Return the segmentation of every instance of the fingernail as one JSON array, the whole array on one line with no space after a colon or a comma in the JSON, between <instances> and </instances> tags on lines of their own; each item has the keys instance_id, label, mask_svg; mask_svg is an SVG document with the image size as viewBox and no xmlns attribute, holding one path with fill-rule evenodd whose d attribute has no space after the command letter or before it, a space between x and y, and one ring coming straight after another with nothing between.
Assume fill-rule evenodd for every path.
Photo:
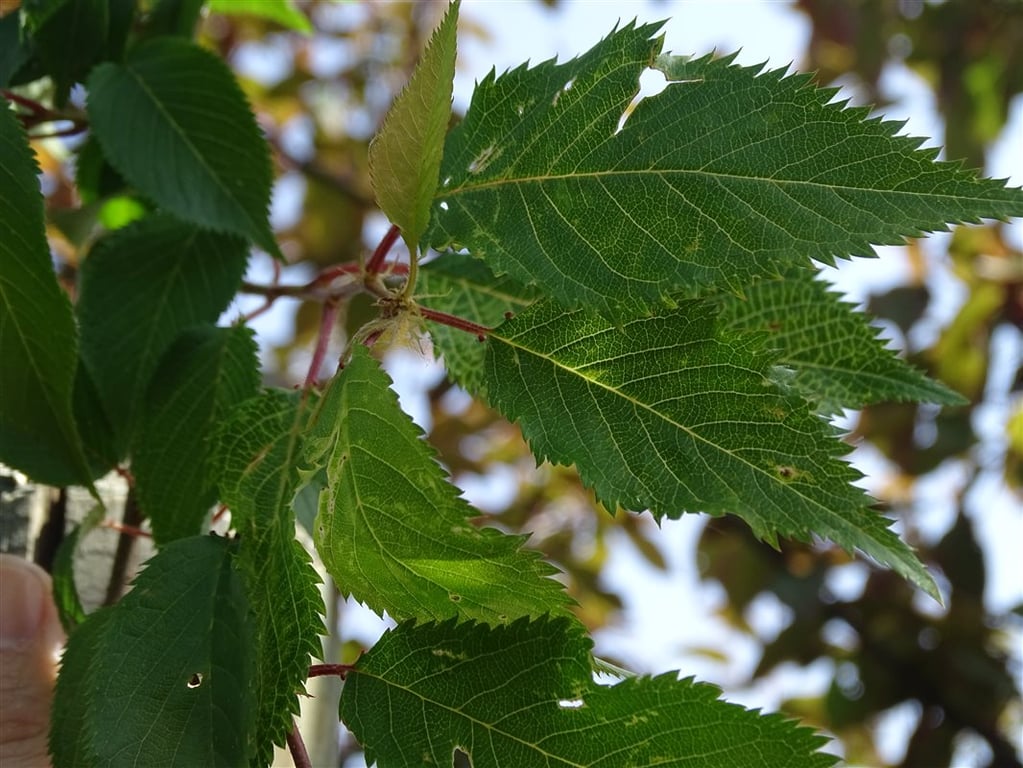
<instances>
[{"instance_id":1,"label":"fingernail","mask_svg":"<svg viewBox=\"0 0 1023 768\"><path fill-rule=\"evenodd\" d=\"M47 590L38 568L20 558L0 555L0 650L22 649L36 639L40 626Z\"/></svg>"}]
</instances>

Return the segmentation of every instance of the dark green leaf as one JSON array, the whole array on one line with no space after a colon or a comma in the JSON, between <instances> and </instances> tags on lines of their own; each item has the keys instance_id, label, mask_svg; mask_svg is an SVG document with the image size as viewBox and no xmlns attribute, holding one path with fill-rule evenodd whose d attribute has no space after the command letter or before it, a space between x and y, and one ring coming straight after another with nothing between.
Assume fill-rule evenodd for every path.
<instances>
[{"instance_id":1,"label":"dark green leaf","mask_svg":"<svg viewBox=\"0 0 1023 768\"><path fill-rule=\"evenodd\" d=\"M1023 214L1023 192L975 176L954 164L933 162L936 150L916 151L922 140L893 136L900 125L867 119L868 111L831 103L835 91L813 87L809 75L790 76L732 65L732 58L688 60L657 56L662 45L655 25L629 26L615 32L580 58L558 66L552 61L486 77L476 89L464 122L449 134L427 242L434 247L466 248L497 271L540 286L563 305L587 304L622 320L675 293L718 284L740 291L755 275L776 274L788 265L872 253L871 244L889 244L953 222ZM628 111L643 70L653 65L674 82Z\"/></svg>"},{"instance_id":2,"label":"dark green leaf","mask_svg":"<svg viewBox=\"0 0 1023 768\"><path fill-rule=\"evenodd\" d=\"M10 85L13 77L31 58L34 47L29 39L22 34L20 17L18 13L14 12L0 17L0 87L6 88Z\"/></svg>"},{"instance_id":3,"label":"dark green leaf","mask_svg":"<svg viewBox=\"0 0 1023 768\"><path fill-rule=\"evenodd\" d=\"M422 267L419 273L417 288L417 300L425 306L474 322L485 327L495 327L504 321L508 313L517 314L542 295L537 288L523 286L507 276L496 278L482 262L462 254L448 254ZM429 329L436 350L442 357L450 377L469 392L477 393L481 384L485 347L475 335L434 322Z\"/></svg>"},{"instance_id":4,"label":"dark green leaf","mask_svg":"<svg viewBox=\"0 0 1023 768\"><path fill-rule=\"evenodd\" d=\"M109 25L109 0L67 0L36 30L34 37L38 53L55 86L54 102L59 107L63 107L67 101L72 84L82 82L94 63L106 48Z\"/></svg>"},{"instance_id":5,"label":"dark green leaf","mask_svg":"<svg viewBox=\"0 0 1023 768\"><path fill-rule=\"evenodd\" d=\"M408 83L396 98L369 149L369 168L376 198L382 210L400 229L410 252L415 253L421 237L429 222L432 197L437 187L445 136L451 114L452 85L455 69L457 24L459 1L455 0L449 7L441 23L431 38Z\"/></svg>"},{"instance_id":6,"label":"dark green leaf","mask_svg":"<svg viewBox=\"0 0 1023 768\"><path fill-rule=\"evenodd\" d=\"M589 640L563 620L520 621L501 627L447 623L418 626L406 623L385 634L348 675L340 702L341 717L365 748L368 761L384 768L423 765L450 766L455 748L467 753L475 768L575 766L663 766L813 768L834 765L836 758L818 751L827 740L778 716L764 716L718 699L717 687L676 679L675 674L629 679L610 687L593 683Z\"/></svg>"},{"instance_id":7,"label":"dark green leaf","mask_svg":"<svg viewBox=\"0 0 1023 768\"><path fill-rule=\"evenodd\" d=\"M90 615L72 634L61 656L60 671L56 685L53 707L50 719L49 751L53 759L53 768L92 768L100 765L94 745L96 734L91 718L99 679L100 657L104 649L109 625L114 617L112 608L104 608Z\"/></svg>"},{"instance_id":8,"label":"dark green leaf","mask_svg":"<svg viewBox=\"0 0 1023 768\"><path fill-rule=\"evenodd\" d=\"M140 423L134 439L132 468L141 507L151 522L154 538L158 544L200 533L201 525L218 494L210 478L208 463L208 438L232 406L257 393L260 382L256 345L249 330L241 326L226 328L201 326L182 333L162 357L140 411Z\"/></svg>"},{"instance_id":9,"label":"dark green leaf","mask_svg":"<svg viewBox=\"0 0 1023 768\"><path fill-rule=\"evenodd\" d=\"M110 63L96 67L89 79L88 112L94 132L111 164L132 184L166 210L186 220L215 231L242 235L275 256L281 256L267 219L272 177L267 147L244 96L226 64L215 55L186 40L175 37L161 37L142 43L130 52L123 65Z\"/></svg>"},{"instance_id":10,"label":"dark green leaf","mask_svg":"<svg viewBox=\"0 0 1023 768\"><path fill-rule=\"evenodd\" d=\"M77 336L69 300L56 281L45 236L43 205L37 175L38 169L23 129L5 99L0 98L0 230L0 337L3 359L0 370L0 460L50 485L89 484L89 475L72 415L71 399L77 360Z\"/></svg>"},{"instance_id":11,"label":"dark green leaf","mask_svg":"<svg viewBox=\"0 0 1023 768\"><path fill-rule=\"evenodd\" d=\"M763 336L736 333L719 324L714 305L697 300L616 326L590 310L565 310L549 300L536 304L489 335L485 377L488 398L506 417L520 426L537 459L576 465L583 479L609 508L648 509L656 516L679 517L683 512L732 513L744 518L757 536L773 542L778 534L807 541L814 532L850 550L856 547L936 596L936 584L911 551L889 528L890 522L867 508L869 498L850 484L860 475L837 457L849 450L799 396L785 393L773 380L775 359L762 349Z\"/></svg>"},{"instance_id":12,"label":"dark green leaf","mask_svg":"<svg viewBox=\"0 0 1023 768\"><path fill-rule=\"evenodd\" d=\"M308 462L314 466L326 465L328 484L321 494L314 535L318 552L341 591L394 618L442 619L454 616L496 623L547 613L565 613L568 599L560 584L548 578L556 571L535 553L520 549L525 538L474 526L469 519L477 514L449 481L417 427L400 408L389 379L365 348L359 345L343 371L332 382L308 438Z\"/></svg>"},{"instance_id":13,"label":"dark green leaf","mask_svg":"<svg viewBox=\"0 0 1023 768\"><path fill-rule=\"evenodd\" d=\"M240 283L247 260L247 245L238 238L204 231L165 215L154 215L107 236L94 247L82 266L78 311L82 336L82 357L91 374L115 432L119 456L127 449L130 432L159 359L181 331L194 325L214 322L228 305Z\"/></svg>"},{"instance_id":14,"label":"dark green leaf","mask_svg":"<svg viewBox=\"0 0 1023 768\"><path fill-rule=\"evenodd\" d=\"M778 365L792 366L796 373L794 383L797 389L817 404L822 412L835 413L844 408L860 408L870 403L910 400L960 406L968 402L964 397L907 364L877 338L878 330L870 325L866 316L841 299L821 282L791 274L788 278L758 281L747 288L744 298L729 296L723 299L723 321L739 331L760 331L768 333L770 346L779 351Z\"/></svg>"},{"instance_id":15,"label":"dark green leaf","mask_svg":"<svg viewBox=\"0 0 1023 768\"><path fill-rule=\"evenodd\" d=\"M135 581L133 589L118 604L91 617L70 639L57 691L55 726L50 740L60 768L64 765L134 766L156 762L166 766L243 765L249 760L256 735L249 688L254 674L250 618L243 579L233 563L233 542L205 535L171 543L152 559ZM93 759L81 759L83 748ZM77 753L78 760L65 759Z\"/></svg>"},{"instance_id":16,"label":"dark green leaf","mask_svg":"<svg viewBox=\"0 0 1023 768\"><path fill-rule=\"evenodd\" d=\"M193 37L205 0L156 0L154 5L146 20L145 31L149 36L175 35L187 38Z\"/></svg>"},{"instance_id":17,"label":"dark green leaf","mask_svg":"<svg viewBox=\"0 0 1023 768\"><path fill-rule=\"evenodd\" d=\"M293 0L209 0L208 6L209 12L236 15L251 15L271 20L289 29L307 34L313 31L311 23L302 11L295 7Z\"/></svg>"},{"instance_id":18,"label":"dark green leaf","mask_svg":"<svg viewBox=\"0 0 1023 768\"><path fill-rule=\"evenodd\" d=\"M211 460L219 484L221 500L231 508L233 525L241 535L240 565L247 577L250 598L257 625L257 678L255 682L257 726L260 737L256 754L257 762L270 762L273 744L283 745L298 710L297 695L303 692L311 656L319 657L322 653L317 636L324 632L321 616L325 611L317 585L319 578L309 557L295 537L295 521L292 505L300 480L297 467L301 457L303 432L309 417L310 402L300 394L269 391L236 405L215 437Z\"/></svg>"}]
</instances>

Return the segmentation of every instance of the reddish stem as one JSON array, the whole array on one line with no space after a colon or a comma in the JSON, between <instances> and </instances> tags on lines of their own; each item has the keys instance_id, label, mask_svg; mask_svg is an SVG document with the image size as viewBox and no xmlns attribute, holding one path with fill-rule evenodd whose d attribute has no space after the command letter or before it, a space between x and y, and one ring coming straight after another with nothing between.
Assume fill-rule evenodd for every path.
<instances>
[{"instance_id":1,"label":"reddish stem","mask_svg":"<svg viewBox=\"0 0 1023 768\"><path fill-rule=\"evenodd\" d=\"M287 744L293 760L295 768L312 768L311 760L300 733L294 723L292 728L287 735Z\"/></svg>"},{"instance_id":2,"label":"reddish stem","mask_svg":"<svg viewBox=\"0 0 1023 768\"><path fill-rule=\"evenodd\" d=\"M35 115L46 113L49 111L43 105L36 101L19 95L9 90L4 90L0 92L7 99L30 110Z\"/></svg>"},{"instance_id":3,"label":"reddish stem","mask_svg":"<svg viewBox=\"0 0 1023 768\"><path fill-rule=\"evenodd\" d=\"M481 340L485 339L492 329L462 318L425 307L420 306L419 311L423 317L438 323L474 334Z\"/></svg>"},{"instance_id":4,"label":"reddish stem","mask_svg":"<svg viewBox=\"0 0 1023 768\"><path fill-rule=\"evenodd\" d=\"M309 667L308 677L329 676L337 676L343 679L346 677L347 673L354 669L354 665L338 664L316 664Z\"/></svg>"},{"instance_id":5,"label":"reddish stem","mask_svg":"<svg viewBox=\"0 0 1023 768\"><path fill-rule=\"evenodd\" d=\"M397 225L392 224L380 242L366 265L366 271L370 274L377 274L381 271L384 260L392 247L400 236L400 231Z\"/></svg>"},{"instance_id":6,"label":"reddish stem","mask_svg":"<svg viewBox=\"0 0 1023 768\"><path fill-rule=\"evenodd\" d=\"M315 382L325 357L331 333L337 321L339 310L339 302L332 298L327 300L324 304L317 341L313 356L304 384L305 389L311 388Z\"/></svg>"},{"instance_id":7,"label":"reddish stem","mask_svg":"<svg viewBox=\"0 0 1023 768\"><path fill-rule=\"evenodd\" d=\"M108 528L118 532L127 536L138 537L152 538L152 534L138 527L121 523L111 520L104 520L99 523L100 527Z\"/></svg>"}]
</instances>

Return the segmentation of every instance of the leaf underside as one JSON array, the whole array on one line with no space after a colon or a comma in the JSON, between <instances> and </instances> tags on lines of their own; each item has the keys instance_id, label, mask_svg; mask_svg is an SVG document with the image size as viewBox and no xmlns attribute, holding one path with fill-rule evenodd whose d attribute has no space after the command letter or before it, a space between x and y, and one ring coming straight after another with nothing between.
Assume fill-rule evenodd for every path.
<instances>
[{"instance_id":1,"label":"leaf underside","mask_svg":"<svg viewBox=\"0 0 1023 768\"><path fill-rule=\"evenodd\" d=\"M456 616L500 624L524 616L567 612L568 599L561 585L549 578L555 571L536 554L522 549L524 538L474 526L469 520L477 513L460 497L412 421L400 409L388 377L361 345L326 393L318 418L308 437L307 461L316 467L326 466L327 486L321 493L314 533L318 551L339 588L381 613L386 611L395 618L442 619Z\"/></svg>"},{"instance_id":2,"label":"leaf underside","mask_svg":"<svg viewBox=\"0 0 1023 768\"><path fill-rule=\"evenodd\" d=\"M450 766L456 747L467 754L476 768L576 766L755 766L817 768L833 765L837 758L818 751L827 740L776 715L766 717L718 699L718 688L669 675L629 679L609 688L593 683L589 640L563 620L543 619L494 628L447 623L416 626L408 622L385 634L348 675L340 703L341 718L366 749L367 760L384 768L418 765Z\"/></svg>"},{"instance_id":3,"label":"leaf underside","mask_svg":"<svg viewBox=\"0 0 1023 768\"><path fill-rule=\"evenodd\" d=\"M423 266L418 273L417 300L424 306L468 320L488 328L494 327L503 322L508 314L516 315L543 295L536 287L524 286L508 276L497 277L480 261L464 254L448 254ZM481 385L485 347L476 336L440 323L430 323L430 334L436 353L442 356L448 375L468 392L478 394Z\"/></svg>"},{"instance_id":4,"label":"leaf underside","mask_svg":"<svg viewBox=\"0 0 1023 768\"><path fill-rule=\"evenodd\" d=\"M907 546L889 528L890 522L868 509L869 498L850 484L860 475L837 457L848 450L800 396L786 392L773 380L775 358L763 350L763 336L732 332L718 321L714 303L693 300L617 327L593 311L563 309L551 301L537 303L490 334L484 376L487 397L507 418L519 424L537 459L576 465L582 478L610 508L648 509L657 517L677 517L684 512L731 513L744 518L757 536L773 542L778 535L806 540L815 532L850 550L857 548L894 569L930 593L937 594L933 580Z\"/></svg>"},{"instance_id":5,"label":"leaf underside","mask_svg":"<svg viewBox=\"0 0 1023 768\"><path fill-rule=\"evenodd\" d=\"M953 163L934 163L936 150L917 150L922 140L894 135L902 125L868 118L868 110L831 102L836 90L815 88L810 77L732 65L733 57L689 59L659 55L658 25L629 26L616 31L584 55L560 65L552 61L486 77L477 87L464 121L449 133L427 243L435 248L467 249L499 274L507 272L523 282L537 284L565 306L588 305L615 319L624 319L681 292L690 296L712 285L739 292L757 275L776 275L789 266L853 255L873 255L872 245L895 244L925 231L944 230L948 223L1023 214L1023 195L993 180L981 180ZM652 66L671 81L663 92L643 99L629 112L641 72Z\"/></svg>"},{"instance_id":6,"label":"leaf underside","mask_svg":"<svg viewBox=\"0 0 1023 768\"><path fill-rule=\"evenodd\" d=\"M369 169L375 195L382 210L401 231L411 253L415 253L416 247L429 222L433 194L437 187L445 136L450 118L453 81L455 69L457 24L459 1L450 4L442 21L433 34L409 81L396 98L369 149Z\"/></svg>"},{"instance_id":7,"label":"leaf underside","mask_svg":"<svg viewBox=\"0 0 1023 768\"><path fill-rule=\"evenodd\" d=\"M297 696L303 693L311 657L322 657L318 635L323 634L323 603L317 586L319 578L304 547L295 539L295 519L292 505L300 480L298 469L302 448L302 435L309 417L310 402L298 393L268 390L235 406L214 436L210 462L218 484L221 501L231 507L233 527L240 533L239 567L246 575L250 602L255 616L257 670L254 691L259 740L255 760L266 765L272 758L272 744L283 746L299 708Z\"/></svg>"}]
</instances>

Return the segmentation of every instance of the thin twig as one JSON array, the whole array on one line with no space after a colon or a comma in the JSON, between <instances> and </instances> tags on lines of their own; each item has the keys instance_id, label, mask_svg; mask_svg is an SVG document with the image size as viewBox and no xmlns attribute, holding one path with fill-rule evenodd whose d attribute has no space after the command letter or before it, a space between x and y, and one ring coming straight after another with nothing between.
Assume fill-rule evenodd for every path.
<instances>
[{"instance_id":1,"label":"thin twig","mask_svg":"<svg viewBox=\"0 0 1023 768\"><path fill-rule=\"evenodd\" d=\"M397 225L392 224L383 237L366 265L366 272L370 274L379 274L385 259L390 250L400 236L400 231Z\"/></svg>"},{"instance_id":2,"label":"thin twig","mask_svg":"<svg viewBox=\"0 0 1023 768\"><path fill-rule=\"evenodd\" d=\"M337 676L343 679L354 667L353 665L339 664L314 664L309 667L308 677L329 676Z\"/></svg>"},{"instance_id":3,"label":"thin twig","mask_svg":"<svg viewBox=\"0 0 1023 768\"><path fill-rule=\"evenodd\" d=\"M316 346L314 350L313 357L304 384L305 389L311 388L315 382L325 357L330 337L339 314L339 302L334 299L328 299L324 304Z\"/></svg>"},{"instance_id":4,"label":"thin twig","mask_svg":"<svg viewBox=\"0 0 1023 768\"><path fill-rule=\"evenodd\" d=\"M418 309L422 316L432 321L474 334L481 341L485 340L492 329L465 319L426 307L420 306Z\"/></svg>"},{"instance_id":5,"label":"thin twig","mask_svg":"<svg viewBox=\"0 0 1023 768\"><path fill-rule=\"evenodd\" d=\"M306 747L297 726L293 724L292 728L287 735L287 744L293 760L295 768L312 768L312 764Z\"/></svg>"}]
</instances>

